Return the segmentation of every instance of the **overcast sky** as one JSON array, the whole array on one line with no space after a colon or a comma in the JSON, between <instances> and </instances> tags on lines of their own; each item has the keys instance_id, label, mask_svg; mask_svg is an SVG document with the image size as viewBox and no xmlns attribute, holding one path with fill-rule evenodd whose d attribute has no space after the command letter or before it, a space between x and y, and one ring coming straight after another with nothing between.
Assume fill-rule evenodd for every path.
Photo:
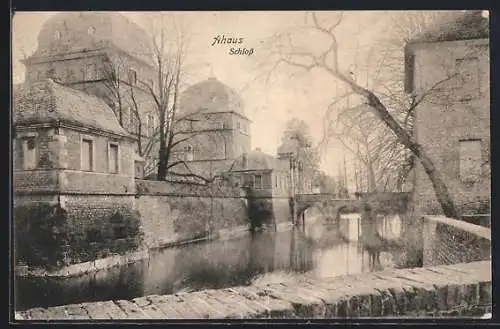
<instances>
[{"instance_id":1,"label":"overcast sky","mask_svg":"<svg viewBox=\"0 0 500 329\"><path fill-rule=\"evenodd\" d=\"M275 32L286 28L304 24L305 12L192 12L180 14L193 31L190 61L205 65L191 73L188 83L194 83L214 75L221 81L239 91L245 103L245 110L252 122L252 148L258 147L271 154L275 154L286 122L293 117L305 120L309 125L315 139L319 140L323 133L323 114L329 101L334 96L335 80L322 72L314 71L297 76L291 76L287 70L279 70L269 84L255 79L259 72L254 64L263 52L259 47L264 40ZM351 49L357 45L362 49L367 49L384 33L389 16L387 12L359 12L348 12L337 32L340 48L340 64L346 68L353 64L353 57ZM21 83L24 79L24 67L19 61L23 54L29 55L37 48L37 37L41 27L48 18L54 14L49 12L16 13L13 22L13 83ZM338 164L343 163L345 155L349 164L351 156L333 141L322 157L322 169L331 174L337 174ZM243 48L254 48L254 56L241 56L229 55L227 46L211 46L213 38L218 35L244 38ZM128 12L122 13L146 30L149 14L144 12L138 13ZM318 17L325 20L333 20L339 14L334 12L321 12ZM320 43L321 39L311 41Z\"/></svg>"}]
</instances>

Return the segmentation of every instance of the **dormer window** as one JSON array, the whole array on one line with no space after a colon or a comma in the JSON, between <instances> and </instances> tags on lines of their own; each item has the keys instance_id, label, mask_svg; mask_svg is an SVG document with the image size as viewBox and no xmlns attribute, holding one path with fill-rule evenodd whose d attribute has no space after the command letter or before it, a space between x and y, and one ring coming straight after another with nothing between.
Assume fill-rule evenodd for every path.
<instances>
[{"instance_id":1,"label":"dormer window","mask_svg":"<svg viewBox=\"0 0 500 329\"><path fill-rule=\"evenodd\" d=\"M96 30L94 26L90 26L88 29L88 34L91 36L93 36Z\"/></svg>"},{"instance_id":2,"label":"dormer window","mask_svg":"<svg viewBox=\"0 0 500 329\"><path fill-rule=\"evenodd\" d=\"M56 40L60 40L62 35L60 31L56 31L54 35L54 39Z\"/></svg>"}]
</instances>

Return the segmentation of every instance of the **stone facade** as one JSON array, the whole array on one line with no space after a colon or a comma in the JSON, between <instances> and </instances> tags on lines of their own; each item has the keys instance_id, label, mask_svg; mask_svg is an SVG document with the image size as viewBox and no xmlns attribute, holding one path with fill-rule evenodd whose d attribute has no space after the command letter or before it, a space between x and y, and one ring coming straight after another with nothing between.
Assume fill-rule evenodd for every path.
<instances>
[{"instance_id":1,"label":"stone facade","mask_svg":"<svg viewBox=\"0 0 500 329\"><path fill-rule=\"evenodd\" d=\"M180 242L217 236L221 230L231 230L244 228L248 229L247 208L244 195L240 195L240 190L222 186L200 186L195 184L152 181L144 181L138 180L137 183L139 192L135 201L135 205L141 216L146 245L150 248L156 248Z\"/></svg>"},{"instance_id":2,"label":"stone facade","mask_svg":"<svg viewBox=\"0 0 500 329\"><path fill-rule=\"evenodd\" d=\"M461 213L466 214L489 211L476 209L479 202L489 202L491 192L490 186L490 114L489 39L486 20L474 14L468 19L479 23L471 24L456 35L439 34L439 38L430 36L407 45L407 90L416 96L416 100L423 99L416 109L415 136L418 143L422 145L441 175ZM441 213L430 181L419 162L415 174L415 203L418 211L426 213ZM463 147L468 142L477 142L476 149L468 150ZM470 180L465 174L470 166L476 171Z\"/></svg>"}]
</instances>

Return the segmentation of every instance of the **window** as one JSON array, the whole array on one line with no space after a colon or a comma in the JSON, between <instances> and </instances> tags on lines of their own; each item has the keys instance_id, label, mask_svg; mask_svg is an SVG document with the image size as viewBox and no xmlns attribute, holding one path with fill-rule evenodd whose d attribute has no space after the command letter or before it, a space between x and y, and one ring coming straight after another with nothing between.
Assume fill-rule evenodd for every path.
<instances>
[{"instance_id":1,"label":"window","mask_svg":"<svg viewBox=\"0 0 500 329\"><path fill-rule=\"evenodd\" d=\"M94 26L90 26L88 29L88 34L92 36L93 36L96 30Z\"/></svg>"},{"instance_id":2,"label":"window","mask_svg":"<svg viewBox=\"0 0 500 329\"><path fill-rule=\"evenodd\" d=\"M128 75L129 83L134 84L138 83L137 82L137 72L133 69L129 69Z\"/></svg>"},{"instance_id":3,"label":"window","mask_svg":"<svg viewBox=\"0 0 500 329\"><path fill-rule=\"evenodd\" d=\"M186 146L184 148L185 161L193 161L194 159L194 151L192 146L190 145Z\"/></svg>"},{"instance_id":4,"label":"window","mask_svg":"<svg viewBox=\"0 0 500 329\"><path fill-rule=\"evenodd\" d=\"M84 71L85 77L84 81L90 81L97 80L98 77L96 65L92 63L90 64L86 64L85 67L85 73Z\"/></svg>"},{"instance_id":5,"label":"window","mask_svg":"<svg viewBox=\"0 0 500 329\"><path fill-rule=\"evenodd\" d=\"M148 134L149 136L153 136L155 128L155 118L153 114L148 114L147 117L147 126Z\"/></svg>"},{"instance_id":6,"label":"window","mask_svg":"<svg viewBox=\"0 0 500 329\"><path fill-rule=\"evenodd\" d=\"M479 71L478 58L464 58L456 60L456 68L458 75L458 86L461 90L461 94L460 92L459 95L460 100L469 100L475 98L479 95Z\"/></svg>"},{"instance_id":7,"label":"window","mask_svg":"<svg viewBox=\"0 0 500 329\"><path fill-rule=\"evenodd\" d=\"M477 139L470 139L468 140L460 140L460 156L459 160L460 178L464 183L470 183L476 181L482 173L482 159L481 144L481 140Z\"/></svg>"},{"instance_id":8,"label":"window","mask_svg":"<svg viewBox=\"0 0 500 329\"><path fill-rule=\"evenodd\" d=\"M244 186L247 187L253 187L254 185L254 180L252 175L248 174L247 173L244 177Z\"/></svg>"},{"instance_id":9,"label":"window","mask_svg":"<svg viewBox=\"0 0 500 329\"><path fill-rule=\"evenodd\" d=\"M94 165L94 152L93 141L90 139L82 139L81 146L81 169L85 171L93 171Z\"/></svg>"},{"instance_id":10,"label":"window","mask_svg":"<svg viewBox=\"0 0 500 329\"><path fill-rule=\"evenodd\" d=\"M108 168L109 172L114 173L118 173L119 171L119 148L118 144L110 143L108 146Z\"/></svg>"},{"instance_id":11,"label":"window","mask_svg":"<svg viewBox=\"0 0 500 329\"><path fill-rule=\"evenodd\" d=\"M240 122L237 122L237 129L240 130L241 128Z\"/></svg>"},{"instance_id":12,"label":"window","mask_svg":"<svg viewBox=\"0 0 500 329\"><path fill-rule=\"evenodd\" d=\"M262 183L262 175L256 175L254 176L255 180L255 185L254 183L255 188L263 188Z\"/></svg>"},{"instance_id":13,"label":"window","mask_svg":"<svg viewBox=\"0 0 500 329\"><path fill-rule=\"evenodd\" d=\"M66 79L69 81L73 81L75 79L74 72L71 68L66 68Z\"/></svg>"},{"instance_id":14,"label":"window","mask_svg":"<svg viewBox=\"0 0 500 329\"><path fill-rule=\"evenodd\" d=\"M140 128L139 121L137 115L137 113L133 111L131 111L130 120L130 127L131 131L135 134L139 134L139 126Z\"/></svg>"},{"instance_id":15,"label":"window","mask_svg":"<svg viewBox=\"0 0 500 329\"><path fill-rule=\"evenodd\" d=\"M60 31L56 31L54 35L54 39L56 40L60 40L62 35Z\"/></svg>"},{"instance_id":16,"label":"window","mask_svg":"<svg viewBox=\"0 0 500 329\"><path fill-rule=\"evenodd\" d=\"M27 170L31 169L35 169L37 166L37 151L36 142L35 138L29 138L24 140L22 144L23 148L23 168Z\"/></svg>"}]
</instances>

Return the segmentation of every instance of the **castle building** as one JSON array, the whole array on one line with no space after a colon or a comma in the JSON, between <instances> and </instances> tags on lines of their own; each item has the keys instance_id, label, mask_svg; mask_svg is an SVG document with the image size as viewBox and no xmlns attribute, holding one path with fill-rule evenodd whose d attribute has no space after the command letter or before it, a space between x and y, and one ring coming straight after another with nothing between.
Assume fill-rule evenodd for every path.
<instances>
[{"instance_id":1,"label":"castle building","mask_svg":"<svg viewBox=\"0 0 500 329\"><path fill-rule=\"evenodd\" d=\"M407 44L406 49L406 77L405 86L407 92L422 100L414 111L416 115L414 136L430 157L447 186L452 197L462 215L489 212L490 188L491 181L490 170L490 105L489 22L480 12L463 13L453 22L424 33ZM433 186L419 162L415 171L415 200L416 210L424 213L439 212L440 207L435 196Z\"/></svg>"},{"instance_id":2,"label":"castle building","mask_svg":"<svg viewBox=\"0 0 500 329\"><path fill-rule=\"evenodd\" d=\"M49 78L61 84L101 98L113 109L121 126L137 138L136 153L150 164L144 174L154 176L156 172L155 163L158 156L158 142L152 147L148 147L158 128L158 117L151 92L155 90L158 78L156 68L152 60L148 36L142 29L121 14L95 12L57 13L43 25L38 37L38 46L34 53L23 61L26 67L25 83L29 84ZM208 179L229 169L237 157L250 150L250 121L245 114L242 100L236 91L214 78L190 86L182 94L175 126L176 137L168 170L178 174L194 174ZM140 176L144 168L137 166L135 176Z\"/></svg>"},{"instance_id":3,"label":"castle building","mask_svg":"<svg viewBox=\"0 0 500 329\"><path fill-rule=\"evenodd\" d=\"M114 111L121 126L128 132L133 134L145 144L157 125L157 117L148 88L155 88L156 71L152 59L147 35L143 30L121 14L98 12L67 12L54 14L42 27L38 36L38 44L34 53L22 61L26 68L25 83L29 84L50 78L58 83L103 99ZM145 157L150 154L140 154ZM154 155L155 151L149 152Z\"/></svg>"},{"instance_id":4,"label":"castle building","mask_svg":"<svg viewBox=\"0 0 500 329\"><path fill-rule=\"evenodd\" d=\"M69 212L70 218L90 219L112 214L114 211L133 208L135 191L134 168L134 150L135 138L124 130L119 124L111 108L100 98L59 84L49 79L15 86L13 100L13 117L14 127L13 150L13 166L14 204L18 205L35 202L46 202L60 205Z\"/></svg>"},{"instance_id":5,"label":"castle building","mask_svg":"<svg viewBox=\"0 0 500 329\"><path fill-rule=\"evenodd\" d=\"M230 170L239 156L250 151L250 126L251 122L245 114L243 101L236 91L215 78L212 77L188 87L181 95L179 110L177 114L176 135L175 141L181 141L173 148L174 158L171 163L179 163L170 169L171 174L194 174L209 179L221 174Z\"/></svg>"}]
</instances>

